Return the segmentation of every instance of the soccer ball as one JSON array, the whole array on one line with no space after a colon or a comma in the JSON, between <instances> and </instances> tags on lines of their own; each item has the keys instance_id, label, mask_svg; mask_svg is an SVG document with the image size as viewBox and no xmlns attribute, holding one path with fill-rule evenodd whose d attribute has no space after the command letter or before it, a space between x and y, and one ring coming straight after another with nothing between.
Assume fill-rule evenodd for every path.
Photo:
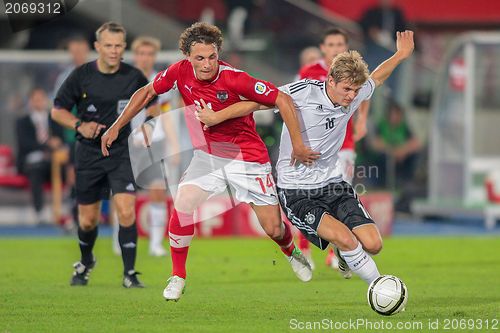
<instances>
[{"instance_id":1,"label":"soccer ball","mask_svg":"<svg viewBox=\"0 0 500 333\"><path fill-rule=\"evenodd\" d=\"M382 275L370 284L367 294L368 302L372 309L379 314L388 316L404 311L408 298L408 293L406 285L396 276L388 275Z\"/></svg>"}]
</instances>

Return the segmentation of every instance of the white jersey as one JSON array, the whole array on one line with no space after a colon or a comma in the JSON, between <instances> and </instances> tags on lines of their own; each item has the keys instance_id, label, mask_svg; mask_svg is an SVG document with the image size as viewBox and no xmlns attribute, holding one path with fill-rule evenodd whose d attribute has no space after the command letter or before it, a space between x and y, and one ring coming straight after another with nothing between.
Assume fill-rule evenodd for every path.
<instances>
[{"instance_id":1,"label":"white jersey","mask_svg":"<svg viewBox=\"0 0 500 333\"><path fill-rule=\"evenodd\" d=\"M281 90L291 96L297 109L302 137L304 144L322 155L310 167L297 162L295 166L290 165L292 147L288 129L284 123L282 132L279 153L279 158L276 166L278 175L278 187L292 189L296 188L307 189L321 188L332 182L340 182L342 178L342 172L338 159L338 153L343 143L348 122L352 115L359 107L361 102L370 98L375 88L375 82L370 78L361 88L357 96L347 108L333 103L326 93L326 83L321 81L305 79L280 87Z\"/></svg>"}]
</instances>

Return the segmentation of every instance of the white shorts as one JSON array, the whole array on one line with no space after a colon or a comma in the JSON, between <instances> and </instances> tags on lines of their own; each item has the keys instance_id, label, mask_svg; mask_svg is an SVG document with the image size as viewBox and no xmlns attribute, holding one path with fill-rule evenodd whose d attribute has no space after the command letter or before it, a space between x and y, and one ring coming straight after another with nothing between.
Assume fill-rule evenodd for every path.
<instances>
[{"instance_id":1,"label":"white shorts","mask_svg":"<svg viewBox=\"0 0 500 333\"><path fill-rule=\"evenodd\" d=\"M352 183L354 176L354 169L355 165L356 153L351 149L343 149L338 152L338 161L342 175L343 180L352 185Z\"/></svg>"},{"instance_id":2,"label":"white shorts","mask_svg":"<svg viewBox=\"0 0 500 333\"><path fill-rule=\"evenodd\" d=\"M275 183L271 173L272 168L270 163L262 164L254 162L248 162L240 160L234 160L218 157L204 152L200 150L196 150L190 164L181 179L179 187L186 185L195 185L208 192L211 192L211 196L223 193L227 190L232 201L236 204L241 202L250 203L257 205L278 205Z\"/></svg>"}]
</instances>

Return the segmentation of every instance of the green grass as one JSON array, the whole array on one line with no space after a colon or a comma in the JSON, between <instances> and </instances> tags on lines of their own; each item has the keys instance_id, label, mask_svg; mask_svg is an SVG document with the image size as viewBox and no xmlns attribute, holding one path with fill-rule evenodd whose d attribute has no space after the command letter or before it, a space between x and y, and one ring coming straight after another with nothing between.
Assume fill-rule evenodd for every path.
<instances>
[{"instance_id":1,"label":"green grass","mask_svg":"<svg viewBox=\"0 0 500 333\"><path fill-rule=\"evenodd\" d=\"M315 250L314 256L318 267L311 283L302 283L297 280L285 260L270 241L262 239L196 239L191 247L188 268L189 277L186 293L178 303L163 301L162 291L170 271L170 258L150 258L146 252L146 242L140 243L137 269L143 273L142 279L148 288L141 290L127 290L121 287L121 259L111 253L110 239L99 239L95 251L98 262L87 287L70 287L71 264L78 259L77 242L72 239L0 239L0 332L242 332L277 332L290 331L290 320L309 322L328 320L335 322L364 319L374 324L421 322L424 329L413 329L408 331L443 331L445 319L469 319L482 320L483 327L494 318L499 319L500 301L500 242L498 238L399 238L385 239L384 250L375 258L381 272L398 276L406 283L409 291L409 300L406 311L391 317L378 316L366 303L366 284L358 278L344 280L336 273L323 266L324 253ZM356 329L329 329L324 331L389 332L396 329ZM429 330L428 321L440 320L439 330Z\"/></svg>"}]
</instances>

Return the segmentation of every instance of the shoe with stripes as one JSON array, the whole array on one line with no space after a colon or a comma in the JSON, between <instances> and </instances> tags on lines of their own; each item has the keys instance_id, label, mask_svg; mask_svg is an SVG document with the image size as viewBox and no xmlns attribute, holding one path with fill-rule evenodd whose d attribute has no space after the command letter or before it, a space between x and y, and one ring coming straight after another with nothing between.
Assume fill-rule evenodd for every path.
<instances>
[{"instance_id":1,"label":"shoe with stripes","mask_svg":"<svg viewBox=\"0 0 500 333\"><path fill-rule=\"evenodd\" d=\"M129 271L129 273L124 275L122 286L126 288L143 288L145 287L139 280L137 276L141 274L140 272L133 271Z\"/></svg>"},{"instance_id":2,"label":"shoe with stripes","mask_svg":"<svg viewBox=\"0 0 500 333\"><path fill-rule=\"evenodd\" d=\"M304 282L309 282L312 278L312 269L310 264L307 259L297 246L295 247L292 253L288 258L288 260L294 272L299 279Z\"/></svg>"},{"instance_id":3,"label":"shoe with stripes","mask_svg":"<svg viewBox=\"0 0 500 333\"><path fill-rule=\"evenodd\" d=\"M86 265L82 264L80 261L73 264L74 270L70 283L71 286L86 286L88 283L90 273L95 266L96 264L96 260L97 259L93 258L92 262L86 266Z\"/></svg>"},{"instance_id":4,"label":"shoe with stripes","mask_svg":"<svg viewBox=\"0 0 500 333\"><path fill-rule=\"evenodd\" d=\"M334 249L335 254L338 260L338 269L340 273L343 277L345 279L350 279L352 276L352 272L344 259L341 255L337 247L333 247Z\"/></svg>"}]
</instances>

